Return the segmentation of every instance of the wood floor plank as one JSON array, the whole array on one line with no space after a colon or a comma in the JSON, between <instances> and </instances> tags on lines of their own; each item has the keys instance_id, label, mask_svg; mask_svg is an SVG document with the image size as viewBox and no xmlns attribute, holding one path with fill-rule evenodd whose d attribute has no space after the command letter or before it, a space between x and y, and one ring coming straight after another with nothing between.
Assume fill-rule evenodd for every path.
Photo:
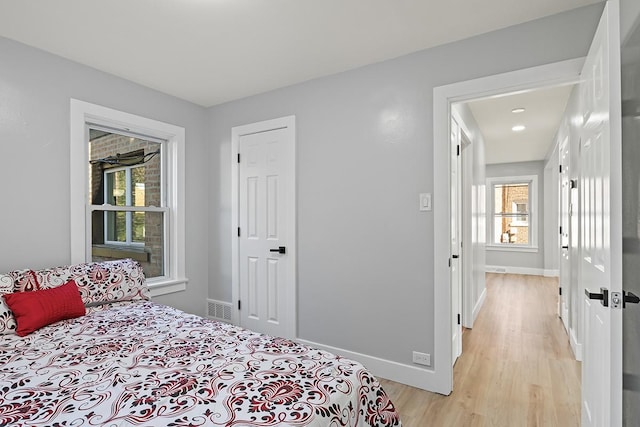
<instances>
[{"instance_id":1,"label":"wood floor plank","mask_svg":"<svg viewBox=\"0 0 640 427\"><path fill-rule=\"evenodd\" d=\"M384 379L380 381L398 409L405 427L440 426L497 426L578 426L580 422L580 395L581 391L580 364L573 356L566 332L557 314L557 279L534 276L487 273L487 297L473 329L463 332L463 353L454 367L454 390L450 396L438 395Z\"/></svg>"}]
</instances>

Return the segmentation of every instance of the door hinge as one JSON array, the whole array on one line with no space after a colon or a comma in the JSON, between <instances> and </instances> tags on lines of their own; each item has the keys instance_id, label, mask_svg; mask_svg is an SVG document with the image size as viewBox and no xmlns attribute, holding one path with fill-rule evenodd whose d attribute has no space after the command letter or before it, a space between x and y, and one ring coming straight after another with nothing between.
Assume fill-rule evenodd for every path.
<instances>
[{"instance_id":1,"label":"door hinge","mask_svg":"<svg viewBox=\"0 0 640 427\"><path fill-rule=\"evenodd\" d=\"M457 324L460 325L461 323L461 316L459 313L457 316Z\"/></svg>"},{"instance_id":2,"label":"door hinge","mask_svg":"<svg viewBox=\"0 0 640 427\"><path fill-rule=\"evenodd\" d=\"M237 303L238 310L242 309L241 308L241 302L242 301L238 300Z\"/></svg>"},{"instance_id":3,"label":"door hinge","mask_svg":"<svg viewBox=\"0 0 640 427\"><path fill-rule=\"evenodd\" d=\"M458 143L457 148L457 156L460 156L460 146Z\"/></svg>"},{"instance_id":4,"label":"door hinge","mask_svg":"<svg viewBox=\"0 0 640 427\"><path fill-rule=\"evenodd\" d=\"M562 173L562 165L559 165L559 173Z\"/></svg>"},{"instance_id":5,"label":"door hinge","mask_svg":"<svg viewBox=\"0 0 640 427\"><path fill-rule=\"evenodd\" d=\"M560 225L559 230L560 235L562 235L562 225L561 227Z\"/></svg>"},{"instance_id":6,"label":"door hinge","mask_svg":"<svg viewBox=\"0 0 640 427\"><path fill-rule=\"evenodd\" d=\"M562 287L559 287L559 294L561 297L562 293Z\"/></svg>"},{"instance_id":7,"label":"door hinge","mask_svg":"<svg viewBox=\"0 0 640 427\"><path fill-rule=\"evenodd\" d=\"M237 163L240 163L240 153L238 153L237 156Z\"/></svg>"},{"instance_id":8,"label":"door hinge","mask_svg":"<svg viewBox=\"0 0 640 427\"><path fill-rule=\"evenodd\" d=\"M237 236L240 237L241 235L241 230L239 226L237 229Z\"/></svg>"},{"instance_id":9,"label":"door hinge","mask_svg":"<svg viewBox=\"0 0 640 427\"><path fill-rule=\"evenodd\" d=\"M449 258L448 261L448 266L451 267L451 258Z\"/></svg>"}]
</instances>

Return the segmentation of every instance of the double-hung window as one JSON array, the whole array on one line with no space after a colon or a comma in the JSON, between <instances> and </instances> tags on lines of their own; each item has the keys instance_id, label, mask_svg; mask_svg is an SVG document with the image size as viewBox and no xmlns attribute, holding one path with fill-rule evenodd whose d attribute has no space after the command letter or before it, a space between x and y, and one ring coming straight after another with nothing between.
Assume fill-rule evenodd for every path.
<instances>
[{"instance_id":1,"label":"double-hung window","mask_svg":"<svg viewBox=\"0 0 640 427\"><path fill-rule=\"evenodd\" d=\"M114 206L134 206L143 210L133 212L129 211L105 211L103 221L104 234L103 239L104 243L115 245L144 245L146 233L145 213L145 164L134 166L127 166L104 171L102 179L104 186L104 199L107 205Z\"/></svg>"},{"instance_id":2,"label":"double-hung window","mask_svg":"<svg viewBox=\"0 0 640 427\"><path fill-rule=\"evenodd\" d=\"M92 213L91 260L96 261L125 258L131 258L140 262L147 278L163 277L165 273L165 247L167 224L171 214L166 201L166 166L164 148L167 142L149 137L135 136L89 124L89 202Z\"/></svg>"},{"instance_id":3,"label":"double-hung window","mask_svg":"<svg viewBox=\"0 0 640 427\"><path fill-rule=\"evenodd\" d=\"M184 129L179 127L76 100L71 100L71 254L73 263L131 258L141 263L153 296L186 289L184 248L185 244L184 199Z\"/></svg>"},{"instance_id":4,"label":"double-hung window","mask_svg":"<svg viewBox=\"0 0 640 427\"><path fill-rule=\"evenodd\" d=\"M527 176L487 178L489 193L489 238L488 247L532 250L537 248L537 176Z\"/></svg>"}]
</instances>

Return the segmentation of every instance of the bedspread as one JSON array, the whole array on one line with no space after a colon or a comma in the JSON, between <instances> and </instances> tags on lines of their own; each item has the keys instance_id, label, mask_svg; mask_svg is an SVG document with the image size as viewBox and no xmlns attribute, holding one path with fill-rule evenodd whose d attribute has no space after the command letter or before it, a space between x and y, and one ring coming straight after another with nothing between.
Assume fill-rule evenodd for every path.
<instances>
[{"instance_id":1,"label":"bedspread","mask_svg":"<svg viewBox=\"0 0 640 427\"><path fill-rule=\"evenodd\" d=\"M0 336L0 426L324 426L400 426L400 419L392 403L373 375L357 362L287 340L263 335L231 325L187 314L176 309L146 301L113 304L106 310L91 310L86 316L53 324L22 338L15 335Z\"/></svg>"}]
</instances>

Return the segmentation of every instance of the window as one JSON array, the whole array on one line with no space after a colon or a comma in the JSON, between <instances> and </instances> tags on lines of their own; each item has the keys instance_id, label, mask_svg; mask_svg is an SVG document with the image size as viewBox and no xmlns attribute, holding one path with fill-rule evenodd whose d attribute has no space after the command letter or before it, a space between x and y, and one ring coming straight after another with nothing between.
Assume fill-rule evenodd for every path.
<instances>
[{"instance_id":1,"label":"window","mask_svg":"<svg viewBox=\"0 0 640 427\"><path fill-rule=\"evenodd\" d=\"M73 263L126 258L132 258L140 262L153 296L187 289L184 274L184 130L178 127L79 101L71 100L71 250Z\"/></svg>"},{"instance_id":2,"label":"window","mask_svg":"<svg viewBox=\"0 0 640 427\"><path fill-rule=\"evenodd\" d=\"M489 246L508 248L521 248L530 249L537 248L536 214L537 210L536 200L537 176L522 176L518 177L488 178L488 184L490 191L490 222L489 227L490 239Z\"/></svg>"},{"instance_id":3,"label":"window","mask_svg":"<svg viewBox=\"0 0 640 427\"><path fill-rule=\"evenodd\" d=\"M144 245L145 241L145 195L145 166L139 166L133 167L129 166L115 170L106 170L101 180L105 185L104 199L107 205L116 206L135 206L141 208L141 211L132 212L128 211L105 211L103 220L104 226L104 242L111 244Z\"/></svg>"},{"instance_id":4,"label":"window","mask_svg":"<svg viewBox=\"0 0 640 427\"><path fill-rule=\"evenodd\" d=\"M164 197L164 179L165 171L163 150L164 140L150 141L151 137L130 136L90 124L89 129L89 205L92 212L91 261L103 261L112 259L131 258L140 262L148 279L164 276L165 254L164 249L166 221L171 215Z\"/></svg>"}]
</instances>

